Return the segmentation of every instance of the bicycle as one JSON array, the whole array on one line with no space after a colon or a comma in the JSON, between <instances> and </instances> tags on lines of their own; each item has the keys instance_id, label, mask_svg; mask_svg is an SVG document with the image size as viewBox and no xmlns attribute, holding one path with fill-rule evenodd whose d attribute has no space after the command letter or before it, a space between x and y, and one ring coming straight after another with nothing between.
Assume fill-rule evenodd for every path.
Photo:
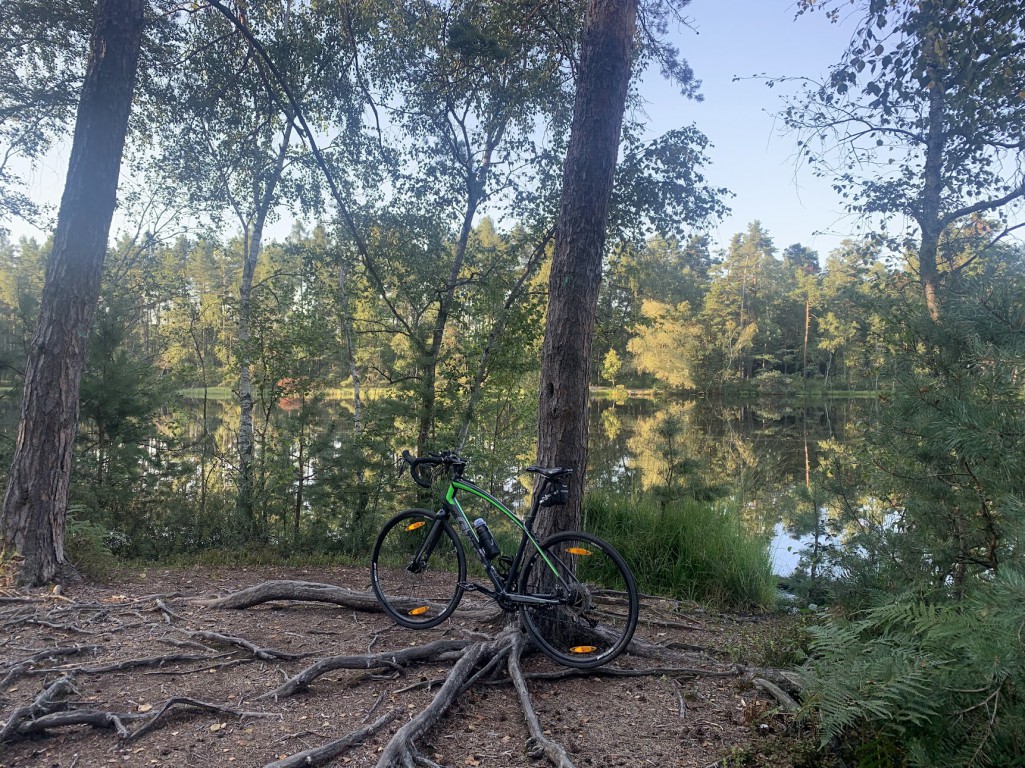
<instances>
[{"instance_id":1,"label":"bicycle","mask_svg":"<svg viewBox=\"0 0 1025 768\"><path fill-rule=\"evenodd\" d=\"M565 479L572 474L572 469L531 466L524 469L543 478L525 518L521 520L499 500L463 476L467 461L452 451L416 458L404 451L401 458L409 465L411 477L420 486L430 488L432 471L442 467L448 483L439 510L411 509L399 513L386 522L375 541L371 562L371 585L383 609L399 625L420 630L436 626L453 614L465 592L480 592L494 600L506 612L519 611L528 634L545 654L562 665L590 669L608 663L626 649L637 625L639 602L634 576L620 554L609 543L589 533L575 531L559 532L538 543L532 530L539 509L566 503L569 493ZM520 542L513 556L503 555L484 518L477 518L472 525L456 494L466 492L492 506L520 532ZM490 579L491 587L467 581L466 555L450 521L454 520Z\"/></svg>"}]
</instances>

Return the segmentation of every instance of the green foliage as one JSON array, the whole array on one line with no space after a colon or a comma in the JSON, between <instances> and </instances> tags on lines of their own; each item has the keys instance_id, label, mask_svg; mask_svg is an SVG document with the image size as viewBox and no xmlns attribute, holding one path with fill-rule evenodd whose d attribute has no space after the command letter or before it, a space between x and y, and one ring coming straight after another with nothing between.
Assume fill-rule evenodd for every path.
<instances>
[{"instance_id":1,"label":"green foliage","mask_svg":"<svg viewBox=\"0 0 1025 768\"><path fill-rule=\"evenodd\" d=\"M821 445L823 457L816 480L827 506L825 525L832 541L821 551L823 570L843 577L832 586L834 594L855 604L914 583L931 592L944 591L955 597L977 578L985 578L1005 565L1020 566L1025 522L1025 404L1019 373L1025 363L1025 342L1020 333L1025 272L1021 252L1011 251L991 260L983 274L962 280L962 296L951 296L943 323L932 323L917 302L895 306L884 328L887 345L902 351L891 363L893 389L884 395L879 415L861 436L849 435L843 444L833 441Z\"/></svg>"},{"instance_id":2,"label":"green foliage","mask_svg":"<svg viewBox=\"0 0 1025 768\"><path fill-rule=\"evenodd\" d=\"M1024 194L1022 170L1014 160L1020 155L1025 106L1012 73L1022 69L1022 30L1019 23L1025 10L1020 0L942 0L844 3L801 0L804 10L833 7L829 14L860 15L849 49L821 82L809 81L783 114L785 122L798 133L800 152L834 180L834 186L854 212L907 217L936 238L947 225L973 213L995 211ZM889 166L891 172L881 173L880 166Z\"/></svg>"},{"instance_id":3,"label":"green foliage","mask_svg":"<svg viewBox=\"0 0 1025 768\"><path fill-rule=\"evenodd\" d=\"M0 146L4 159L0 164L0 235L4 232L2 223L15 216L31 220L41 212L24 190L24 183L9 161L14 158L36 161L43 157L62 133L69 129L78 100L72 95L80 93L92 16L92 5L74 0L12 0L5 4L0 20L0 51L4 64L0 69Z\"/></svg>"},{"instance_id":4,"label":"green foliage","mask_svg":"<svg viewBox=\"0 0 1025 768\"><path fill-rule=\"evenodd\" d=\"M640 591L702 601L735 608L770 607L775 603L776 584L765 542L751 535L746 531L736 510L724 505L685 499L666 503L650 494L633 496L593 493L584 502L584 528L610 541L624 556L637 578Z\"/></svg>"},{"instance_id":5,"label":"green foliage","mask_svg":"<svg viewBox=\"0 0 1025 768\"><path fill-rule=\"evenodd\" d=\"M958 276L958 291L949 295L941 323L929 318L917 297L893 304L889 322L882 326L887 344L901 353L893 359L893 386L875 423L860 439L828 446L817 484L828 494L826 526L833 540L820 551L831 595L863 610L849 618L840 616L814 630L812 658L806 668L813 709L826 739L836 738L859 764L933 766L1020 765L1025 757L1025 705L1019 685L1025 674L1021 627L1025 625L1023 561L1025 478L1025 404L1020 375L1025 359L1025 342L1020 335L1025 277L1021 251L995 249L973 273Z\"/></svg>"},{"instance_id":6,"label":"green foliage","mask_svg":"<svg viewBox=\"0 0 1025 768\"><path fill-rule=\"evenodd\" d=\"M694 369L697 357L700 328L693 320L689 305L685 303L673 307L654 301L644 301L640 310L642 321L635 329L635 334L628 342L627 349L633 356L633 364L638 371L651 374L654 378L677 390L693 389L695 385Z\"/></svg>"},{"instance_id":7,"label":"green foliage","mask_svg":"<svg viewBox=\"0 0 1025 768\"><path fill-rule=\"evenodd\" d=\"M109 582L114 575L119 562L111 549L122 542L123 536L113 533L100 524L68 514L66 522L64 545L65 557L82 576L100 582Z\"/></svg>"},{"instance_id":8,"label":"green foliage","mask_svg":"<svg viewBox=\"0 0 1025 768\"><path fill-rule=\"evenodd\" d=\"M1025 645L1020 631L1025 621L1025 578L1020 570L1005 569L989 582L979 583L963 601L952 603L930 601L912 594L880 603L848 619L840 618L812 628L811 658L804 668L806 690L824 742L841 737L860 765L961 766L1018 766L1025 757L1025 699L1020 683L1025 677Z\"/></svg>"}]
</instances>

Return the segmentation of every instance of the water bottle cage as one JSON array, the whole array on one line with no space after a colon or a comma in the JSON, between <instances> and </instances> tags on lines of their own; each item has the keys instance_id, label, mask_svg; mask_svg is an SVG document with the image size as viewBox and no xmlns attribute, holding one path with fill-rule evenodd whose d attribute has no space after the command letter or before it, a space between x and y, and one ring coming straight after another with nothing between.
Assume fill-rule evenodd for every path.
<instances>
[{"instance_id":1,"label":"water bottle cage","mask_svg":"<svg viewBox=\"0 0 1025 768\"><path fill-rule=\"evenodd\" d=\"M489 562L500 555L500 550L498 545L483 519L479 518L473 524L476 533L480 551Z\"/></svg>"}]
</instances>

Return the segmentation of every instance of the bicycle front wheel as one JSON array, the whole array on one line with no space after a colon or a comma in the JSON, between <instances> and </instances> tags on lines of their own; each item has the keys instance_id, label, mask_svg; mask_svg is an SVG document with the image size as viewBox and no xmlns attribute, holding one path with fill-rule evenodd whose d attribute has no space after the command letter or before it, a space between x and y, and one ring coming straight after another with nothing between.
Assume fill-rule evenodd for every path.
<instances>
[{"instance_id":1,"label":"bicycle front wheel","mask_svg":"<svg viewBox=\"0 0 1025 768\"><path fill-rule=\"evenodd\" d=\"M462 597L466 574L465 556L455 532L447 521L426 510L414 509L400 513L389 520L378 535L371 557L371 583L378 600L385 612L400 625L418 629L433 627L448 618L457 607Z\"/></svg>"},{"instance_id":2,"label":"bicycle front wheel","mask_svg":"<svg viewBox=\"0 0 1025 768\"><path fill-rule=\"evenodd\" d=\"M545 540L526 562L520 577L520 594L558 601L549 605L523 605L521 613L526 629L541 650L556 662L570 667L593 668L609 662L625 649L632 638L638 619L639 601L634 577L621 555L608 543L596 536L581 532L557 533Z\"/></svg>"}]
</instances>

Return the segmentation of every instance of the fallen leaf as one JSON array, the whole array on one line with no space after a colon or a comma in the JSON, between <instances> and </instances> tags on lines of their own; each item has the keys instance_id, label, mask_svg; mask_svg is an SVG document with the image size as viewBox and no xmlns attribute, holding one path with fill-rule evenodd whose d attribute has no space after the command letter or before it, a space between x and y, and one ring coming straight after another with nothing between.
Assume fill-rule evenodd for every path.
<instances>
[{"instance_id":1,"label":"fallen leaf","mask_svg":"<svg viewBox=\"0 0 1025 768\"><path fill-rule=\"evenodd\" d=\"M150 704L146 703L147 704L142 704L138 706L138 712L143 713L151 711L154 707Z\"/></svg>"}]
</instances>

